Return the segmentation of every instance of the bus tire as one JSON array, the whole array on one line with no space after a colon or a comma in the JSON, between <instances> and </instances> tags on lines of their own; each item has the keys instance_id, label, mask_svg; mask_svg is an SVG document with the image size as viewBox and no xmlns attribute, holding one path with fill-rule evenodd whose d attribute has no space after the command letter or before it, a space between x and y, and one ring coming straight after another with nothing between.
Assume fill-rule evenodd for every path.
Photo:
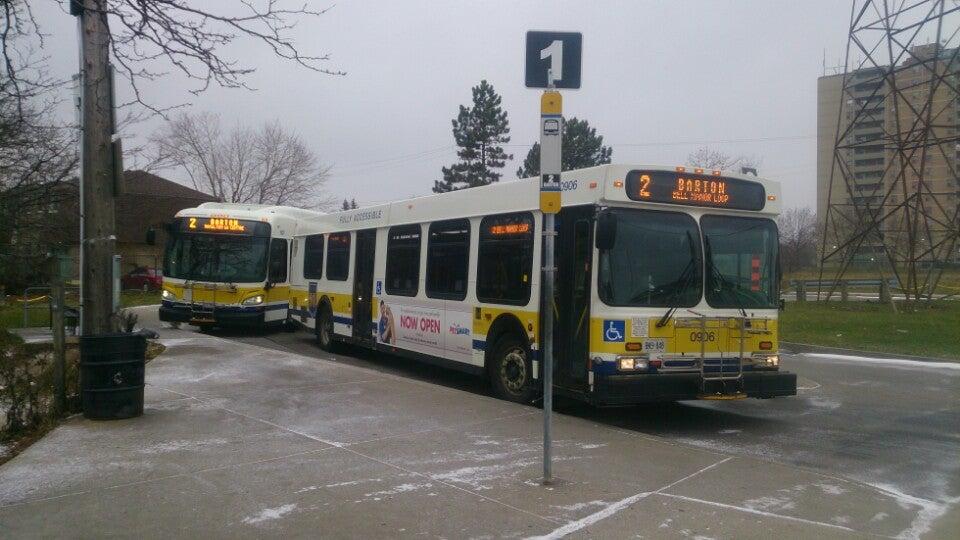
<instances>
[{"instance_id":1,"label":"bus tire","mask_svg":"<svg viewBox=\"0 0 960 540\"><path fill-rule=\"evenodd\" d=\"M334 338L332 313L328 306L323 306L316 320L315 326L316 340L319 347L326 352L333 352L335 347L335 342Z\"/></svg>"},{"instance_id":2,"label":"bus tire","mask_svg":"<svg viewBox=\"0 0 960 540\"><path fill-rule=\"evenodd\" d=\"M493 348L488 367L488 372L495 394L502 399L518 403L530 403L536 395L536 389L532 377L532 367L529 350L524 341L512 333L505 333L498 338Z\"/></svg>"}]
</instances>

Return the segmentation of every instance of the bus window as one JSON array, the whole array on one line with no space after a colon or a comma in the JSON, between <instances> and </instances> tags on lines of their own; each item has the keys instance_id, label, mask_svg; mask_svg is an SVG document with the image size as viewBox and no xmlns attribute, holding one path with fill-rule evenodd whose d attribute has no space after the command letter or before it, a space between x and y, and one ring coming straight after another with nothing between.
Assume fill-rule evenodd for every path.
<instances>
[{"instance_id":1,"label":"bus window","mask_svg":"<svg viewBox=\"0 0 960 540\"><path fill-rule=\"evenodd\" d=\"M287 240L283 239L273 238L270 245L269 266L268 281L272 283L282 283L287 281Z\"/></svg>"},{"instance_id":2,"label":"bus window","mask_svg":"<svg viewBox=\"0 0 960 540\"><path fill-rule=\"evenodd\" d=\"M706 300L712 308L749 308L772 309L777 307L779 296L776 265L779 242L776 224L771 219L713 215L706 215L701 218L706 259Z\"/></svg>"},{"instance_id":3,"label":"bus window","mask_svg":"<svg viewBox=\"0 0 960 540\"><path fill-rule=\"evenodd\" d=\"M465 219L432 223L429 228L427 256L426 293L428 297L433 298L463 301L466 297L468 274L470 234L470 221Z\"/></svg>"},{"instance_id":4,"label":"bus window","mask_svg":"<svg viewBox=\"0 0 960 540\"><path fill-rule=\"evenodd\" d=\"M609 306L658 307L693 307L699 303L702 293L702 257L698 226L692 217L682 213L627 209L606 210L611 213L617 221L615 243L611 248L600 250L598 277L599 298Z\"/></svg>"},{"instance_id":5,"label":"bus window","mask_svg":"<svg viewBox=\"0 0 960 540\"><path fill-rule=\"evenodd\" d=\"M530 294L534 236L534 223L531 213L517 213L485 217L481 221L478 251L477 296L481 302L517 305L528 304Z\"/></svg>"},{"instance_id":6,"label":"bus window","mask_svg":"<svg viewBox=\"0 0 960 540\"><path fill-rule=\"evenodd\" d=\"M385 287L388 295L417 296L420 263L421 225L394 226L389 231L387 245Z\"/></svg>"},{"instance_id":7,"label":"bus window","mask_svg":"<svg viewBox=\"0 0 960 540\"><path fill-rule=\"evenodd\" d=\"M327 279L337 281L346 281L349 273L349 261L351 237L349 232L344 233L331 233L328 238L327 251Z\"/></svg>"},{"instance_id":8,"label":"bus window","mask_svg":"<svg viewBox=\"0 0 960 540\"><path fill-rule=\"evenodd\" d=\"M321 279L322 275L324 248L324 238L322 234L307 236L305 240L303 272L304 279Z\"/></svg>"}]
</instances>

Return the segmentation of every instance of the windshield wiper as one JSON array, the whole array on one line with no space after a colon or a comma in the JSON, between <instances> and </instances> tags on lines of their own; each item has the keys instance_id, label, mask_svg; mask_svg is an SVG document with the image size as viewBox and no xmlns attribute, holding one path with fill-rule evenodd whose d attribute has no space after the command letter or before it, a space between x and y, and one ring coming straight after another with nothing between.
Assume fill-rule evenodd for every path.
<instances>
[{"instance_id":1,"label":"windshield wiper","mask_svg":"<svg viewBox=\"0 0 960 540\"><path fill-rule=\"evenodd\" d=\"M704 239L705 255L707 259L707 263L713 276L723 285L730 289L737 307L741 314L746 319L747 315L739 295L739 287L730 282L713 264L712 250L708 235L704 233Z\"/></svg>"},{"instance_id":2,"label":"windshield wiper","mask_svg":"<svg viewBox=\"0 0 960 540\"><path fill-rule=\"evenodd\" d=\"M695 267L699 262L694 251L692 236L688 230L686 233L690 250L691 259L681 274L677 281L678 285L670 299L668 305L674 301L688 288L691 278L695 274L693 271ZM658 328L665 326L677 308L676 306L670 306L667 311L658 321L655 326Z\"/></svg>"}]
</instances>

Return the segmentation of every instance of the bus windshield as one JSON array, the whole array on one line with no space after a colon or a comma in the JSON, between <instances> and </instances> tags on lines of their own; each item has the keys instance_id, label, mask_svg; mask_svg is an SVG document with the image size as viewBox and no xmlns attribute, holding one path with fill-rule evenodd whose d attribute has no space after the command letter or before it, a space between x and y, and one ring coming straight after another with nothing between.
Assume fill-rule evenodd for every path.
<instances>
[{"instance_id":1,"label":"bus windshield","mask_svg":"<svg viewBox=\"0 0 960 540\"><path fill-rule=\"evenodd\" d=\"M262 282L266 278L267 255L270 238L261 236L235 236L216 234L174 232L168 241L164 258L164 276L174 278L212 282L239 283Z\"/></svg>"},{"instance_id":2,"label":"bus windshield","mask_svg":"<svg viewBox=\"0 0 960 540\"><path fill-rule=\"evenodd\" d=\"M617 221L616 234L613 248L600 251L599 270L599 294L603 302L610 306L678 307L693 307L700 301L702 290L702 260L699 233L695 220L688 215L674 212L612 209Z\"/></svg>"},{"instance_id":3,"label":"bus windshield","mask_svg":"<svg viewBox=\"0 0 960 540\"><path fill-rule=\"evenodd\" d=\"M707 215L701 219L706 259L706 300L712 308L776 308L778 304L778 285L776 271L778 252L778 234L774 222L770 219Z\"/></svg>"}]
</instances>

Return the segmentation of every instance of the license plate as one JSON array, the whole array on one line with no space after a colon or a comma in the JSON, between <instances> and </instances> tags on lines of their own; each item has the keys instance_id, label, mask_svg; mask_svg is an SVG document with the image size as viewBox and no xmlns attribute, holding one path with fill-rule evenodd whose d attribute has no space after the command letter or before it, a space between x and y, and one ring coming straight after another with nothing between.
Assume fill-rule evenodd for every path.
<instances>
[{"instance_id":1,"label":"license plate","mask_svg":"<svg viewBox=\"0 0 960 540\"><path fill-rule=\"evenodd\" d=\"M643 342L643 352L665 352L666 346L665 339L645 339Z\"/></svg>"}]
</instances>

